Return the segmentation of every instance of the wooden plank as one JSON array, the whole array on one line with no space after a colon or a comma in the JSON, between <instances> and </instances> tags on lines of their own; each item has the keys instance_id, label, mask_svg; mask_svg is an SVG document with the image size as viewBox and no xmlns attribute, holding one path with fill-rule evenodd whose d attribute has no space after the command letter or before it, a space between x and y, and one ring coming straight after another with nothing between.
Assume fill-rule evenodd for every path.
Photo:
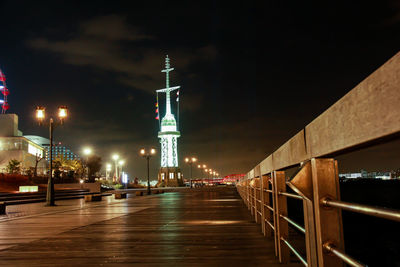
<instances>
[{"instance_id":1,"label":"wooden plank","mask_svg":"<svg viewBox=\"0 0 400 267\"><path fill-rule=\"evenodd\" d=\"M0 266L7 266L129 266L133 265L144 266L260 266L281 266L274 254L274 240L265 238L260 234L258 226L252 222L252 218L233 188L207 188L205 189L184 190L167 194L128 199L117 204L70 212L36 217L35 222L19 220L20 228L16 230L14 222L6 225L2 222L2 233L7 234L11 228L16 233L27 238L37 230L44 234L39 240L19 245L0 251ZM75 227L71 229L57 230L67 222ZM144 206L149 208L137 212L137 206ZM301 266L298 262L287 266ZM135 209L135 213L126 211ZM54 228L58 232L49 232ZM173 203L167 207L165 203ZM88 221L95 217L96 221Z\"/></svg>"}]
</instances>

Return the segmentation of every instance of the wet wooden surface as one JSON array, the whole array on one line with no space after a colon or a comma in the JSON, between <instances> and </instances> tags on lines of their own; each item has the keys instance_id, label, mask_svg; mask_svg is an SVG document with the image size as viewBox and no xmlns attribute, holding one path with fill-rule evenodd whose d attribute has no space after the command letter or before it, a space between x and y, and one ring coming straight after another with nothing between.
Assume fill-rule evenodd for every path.
<instances>
[{"instance_id":1,"label":"wet wooden surface","mask_svg":"<svg viewBox=\"0 0 400 267\"><path fill-rule=\"evenodd\" d=\"M3 245L0 249L0 266L129 266L133 265L144 266L301 266L298 262L287 265L279 264L274 254L274 242L262 236L259 226L254 223L247 209L234 188L215 188L211 189L195 189L150 196L134 197L102 205L78 209L74 209L9 221L0 222L0 241Z\"/></svg>"}]
</instances>

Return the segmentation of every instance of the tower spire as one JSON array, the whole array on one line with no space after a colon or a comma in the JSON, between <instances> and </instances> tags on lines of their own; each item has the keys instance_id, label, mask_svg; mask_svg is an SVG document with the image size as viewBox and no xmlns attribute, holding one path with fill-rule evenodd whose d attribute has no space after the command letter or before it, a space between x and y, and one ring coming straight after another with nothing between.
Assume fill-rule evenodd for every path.
<instances>
[{"instance_id":1,"label":"tower spire","mask_svg":"<svg viewBox=\"0 0 400 267\"><path fill-rule=\"evenodd\" d=\"M170 65L170 60L168 56L169 55L166 55L165 62L165 69L160 72L166 72L166 86L165 90L166 94L166 115L169 114L167 115L171 114L170 94L171 91L179 88L173 87L171 88L169 85L169 72L174 70L174 68L171 68Z\"/></svg>"}]
</instances>

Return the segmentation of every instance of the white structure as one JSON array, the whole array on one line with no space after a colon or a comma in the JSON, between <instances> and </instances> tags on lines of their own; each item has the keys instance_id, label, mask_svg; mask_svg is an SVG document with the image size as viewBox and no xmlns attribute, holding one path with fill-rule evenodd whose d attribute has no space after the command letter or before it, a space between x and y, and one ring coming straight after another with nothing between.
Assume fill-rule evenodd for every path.
<instances>
[{"instance_id":1,"label":"white structure","mask_svg":"<svg viewBox=\"0 0 400 267\"><path fill-rule=\"evenodd\" d=\"M157 93L166 93L166 108L165 114L161 121L160 127L160 131L157 136L160 138L161 150L161 166L158 179L160 185L177 186L183 184L182 180L182 176L179 168L178 167L178 153L177 140L180 136L180 133L177 128L177 123L175 117L172 113L171 108L171 92L180 88L179 86L170 87L169 82L169 73L175 69L170 67L170 60L167 54L165 61L165 69L161 71L166 73L166 88L158 90L157 89Z\"/></svg>"}]
</instances>

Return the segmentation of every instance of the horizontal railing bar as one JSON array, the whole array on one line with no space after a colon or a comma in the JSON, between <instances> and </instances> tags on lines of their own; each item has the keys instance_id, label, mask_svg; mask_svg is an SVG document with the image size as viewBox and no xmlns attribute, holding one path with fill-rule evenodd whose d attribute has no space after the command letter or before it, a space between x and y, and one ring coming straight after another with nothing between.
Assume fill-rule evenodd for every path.
<instances>
[{"instance_id":1,"label":"horizontal railing bar","mask_svg":"<svg viewBox=\"0 0 400 267\"><path fill-rule=\"evenodd\" d=\"M280 192L277 194L293 198L302 200L303 199L300 195L284 192Z\"/></svg>"},{"instance_id":2,"label":"horizontal railing bar","mask_svg":"<svg viewBox=\"0 0 400 267\"><path fill-rule=\"evenodd\" d=\"M289 218L288 217L281 214L279 214L280 217L284 219L289 223L299 230L305 234L305 229L299 225L295 222L293 221Z\"/></svg>"},{"instance_id":3,"label":"horizontal railing bar","mask_svg":"<svg viewBox=\"0 0 400 267\"><path fill-rule=\"evenodd\" d=\"M269 209L269 210L274 211L274 209L270 206L266 204L263 205Z\"/></svg>"},{"instance_id":4,"label":"horizontal railing bar","mask_svg":"<svg viewBox=\"0 0 400 267\"><path fill-rule=\"evenodd\" d=\"M256 199L257 201L257 202L261 203L261 200Z\"/></svg>"},{"instance_id":5,"label":"horizontal railing bar","mask_svg":"<svg viewBox=\"0 0 400 267\"><path fill-rule=\"evenodd\" d=\"M273 230L275 231L275 229L271 222L269 222L266 218L265 221L272 229Z\"/></svg>"},{"instance_id":6,"label":"horizontal railing bar","mask_svg":"<svg viewBox=\"0 0 400 267\"><path fill-rule=\"evenodd\" d=\"M289 248L297 257L303 264L304 266L308 266L308 264L306 260L301 256L299 252L295 250L295 248L291 246L291 245L287 240L282 237L281 238L281 239Z\"/></svg>"},{"instance_id":7,"label":"horizontal railing bar","mask_svg":"<svg viewBox=\"0 0 400 267\"><path fill-rule=\"evenodd\" d=\"M326 243L323 245L324 249L338 257L351 266L356 267L361 267L368 266L359 262L335 247L328 243Z\"/></svg>"},{"instance_id":8,"label":"horizontal railing bar","mask_svg":"<svg viewBox=\"0 0 400 267\"><path fill-rule=\"evenodd\" d=\"M322 204L329 207L341 208L341 209L364 214L391 220L398 221L400 222L400 211L389 209L384 208L380 208L364 205L353 203L345 202L326 198L322 200Z\"/></svg>"},{"instance_id":9,"label":"horizontal railing bar","mask_svg":"<svg viewBox=\"0 0 400 267\"><path fill-rule=\"evenodd\" d=\"M264 189L264 193L265 192L273 193L273 191L268 189Z\"/></svg>"},{"instance_id":10,"label":"horizontal railing bar","mask_svg":"<svg viewBox=\"0 0 400 267\"><path fill-rule=\"evenodd\" d=\"M261 217L262 215L262 213L261 212L257 210L257 212Z\"/></svg>"}]
</instances>

